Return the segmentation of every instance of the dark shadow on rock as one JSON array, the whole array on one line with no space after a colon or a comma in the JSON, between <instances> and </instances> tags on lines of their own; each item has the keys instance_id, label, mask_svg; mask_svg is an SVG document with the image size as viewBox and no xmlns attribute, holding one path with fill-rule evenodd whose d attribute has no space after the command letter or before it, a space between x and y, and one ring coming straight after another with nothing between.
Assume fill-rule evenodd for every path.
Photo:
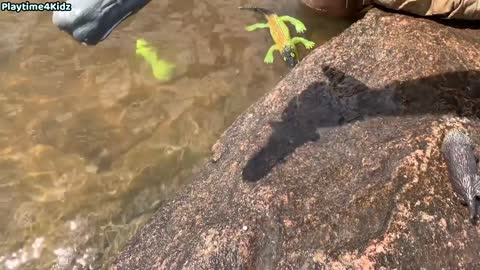
<instances>
[{"instance_id":1,"label":"dark shadow on rock","mask_svg":"<svg viewBox=\"0 0 480 270\"><path fill-rule=\"evenodd\" d=\"M444 25L455 28L460 29L480 29L480 21L459 20L449 20L438 18L434 18L434 22L435 21Z\"/></svg>"},{"instance_id":2,"label":"dark shadow on rock","mask_svg":"<svg viewBox=\"0 0 480 270\"><path fill-rule=\"evenodd\" d=\"M424 16L419 15L401 10L394 10L378 5L374 5L374 7L382 11L390 13L395 13L419 19L424 19L431 20L443 25L459 29L480 29L480 21L476 20L449 19L445 18L445 16L438 15Z\"/></svg>"},{"instance_id":3,"label":"dark shadow on rock","mask_svg":"<svg viewBox=\"0 0 480 270\"><path fill-rule=\"evenodd\" d=\"M244 180L250 182L258 181L267 175L276 165L280 163L297 148L308 142L319 140L322 128L333 127L364 120L369 117L381 116L392 116L454 113L460 116L480 116L480 109L474 106L476 100L480 99L480 71L465 71L448 73L405 82L394 83L379 89L371 89L359 81L334 68L324 67L323 71L330 82L326 83L321 82L313 83L297 97L292 99L282 113L281 121L270 123L273 130L267 144L247 162L242 174Z\"/></svg>"}]
</instances>

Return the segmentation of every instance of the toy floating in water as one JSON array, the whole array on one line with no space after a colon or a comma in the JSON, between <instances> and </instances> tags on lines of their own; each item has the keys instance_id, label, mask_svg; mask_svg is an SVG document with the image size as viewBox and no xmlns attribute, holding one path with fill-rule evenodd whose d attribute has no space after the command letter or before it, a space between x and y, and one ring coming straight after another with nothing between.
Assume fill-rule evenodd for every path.
<instances>
[{"instance_id":1,"label":"toy floating in water","mask_svg":"<svg viewBox=\"0 0 480 270\"><path fill-rule=\"evenodd\" d=\"M275 44L270 47L264 59L264 63L273 63L274 59L273 54L274 51L279 51L282 55L284 60L291 69L298 63L298 53L296 48L296 44L301 43L308 49L312 49L315 45L315 43L304 38L300 37L291 37L289 29L285 22L291 23L294 26L297 33L302 33L306 31L305 25L299 20L290 16L280 16L269 10L263 8L253 7L239 7L240 9L251 10L261 14L267 19L267 23L257 23L246 27L246 31L253 31L257 29L269 28L273 40Z\"/></svg>"},{"instance_id":2,"label":"toy floating in water","mask_svg":"<svg viewBox=\"0 0 480 270\"><path fill-rule=\"evenodd\" d=\"M146 40L142 39L138 39L136 42L136 54L140 56L151 66L153 74L155 78L161 81L168 81L172 78L175 67L175 65L167 61L158 58L157 53Z\"/></svg>"}]
</instances>

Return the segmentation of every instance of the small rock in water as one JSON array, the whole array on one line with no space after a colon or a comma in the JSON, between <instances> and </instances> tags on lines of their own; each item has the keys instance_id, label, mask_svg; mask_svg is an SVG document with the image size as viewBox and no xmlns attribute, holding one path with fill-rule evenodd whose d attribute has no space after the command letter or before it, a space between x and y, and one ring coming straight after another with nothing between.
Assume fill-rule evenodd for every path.
<instances>
[{"instance_id":1,"label":"small rock in water","mask_svg":"<svg viewBox=\"0 0 480 270\"><path fill-rule=\"evenodd\" d=\"M75 230L79 227L78 226L76 222L74 221L70 221L70 230L74 231Z\"/></svg>"},{"instance_id":2,"label":"small rock in water","mask_svg":"<svg viewBox=\"0 0 480 270\"><path fill-rule=\"evenodd\" d=\"M73 113L71 112L66 113L61 115L56 116L55 119L58 122L63 122L72 118L73 117Z\"/></svg>"},{"instance_id":3,"label":"small rock in water","mask_svg":"<svg viewBox=\"0 0 480 270\"><path fill-rule=\"evenodd\" d=\"M10 259L12 260L7 260L5 263L5 267L8 269L13 269L17 268L20 264L20 263L19 259Z\"/></svg>"},{"instance_id":4,"label":"small rock in water","mask_svg":"<svg viewBox=\"0 0 480 270\"><path fill-rule=\"evenodd\" d=\"M98 170L98 166L97 166L93 164L90 164L86 166L85 169L88 173L91 173L96 174Z\"/></svg>"},{"instance_id":5,"label":"small rock in water","mask_svg":"<svg viewBox=\"0 0 480 270\"><path fill-rule=\"evenodd\" d=\"M26 263L28 259L28 253L23 251L23 249L20 250L21 254L20 260L22 264Z\"/></svg>"},{"instance_id":6,"label":"small rock in water","mask_svg":"<svg viewBox=\"0 0 480 270\"><path fill-rule=\"evenodd\" d=\"M32 245L33 253L33 257L35 258L39 258L42 250L43 249L43 245L45 238L43 237L39 237L38 239L37 237Z\"/></svg>"},{"instance_id":7,"label":"small rock in water","mask_svg":"<svg viewBox=\"0 0 480 270\"><path fill-rule=\"evenodd\" d=\"M63 268L71 265L72 261L74 258L74 252L73 248L69 247L67 248L61 248L54 250L54 253L57 257L57 266L59 269L63 269Z\"/></svg>"}]
</instances>

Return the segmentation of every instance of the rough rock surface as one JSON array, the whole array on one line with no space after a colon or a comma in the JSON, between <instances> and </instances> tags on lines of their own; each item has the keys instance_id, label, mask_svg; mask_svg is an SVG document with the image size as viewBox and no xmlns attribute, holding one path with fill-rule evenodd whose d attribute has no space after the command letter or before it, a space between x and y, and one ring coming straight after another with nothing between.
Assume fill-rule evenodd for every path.
<instances>
[{"instance_id":1,"label":"rough rock surface","mask_svg":"<svg viewBox=\"0 0 480 270\"><path fill-rule=\"evenodd\" d=\"M474 226L468 222L468 209L459 203L448 180L446 165L440 154L441 142L446 131L452 128L466 129L477 144L480 139L480 30L455 28L424 19L386 13L374 9L345 32L310 54L268 94L240 116L215 144L212 159L195 176L194 182L169 201L165 202L148 224L132 239L116 260L113 269L418 269L480 269L480 226Z\"/></svg>"}]
</instances>

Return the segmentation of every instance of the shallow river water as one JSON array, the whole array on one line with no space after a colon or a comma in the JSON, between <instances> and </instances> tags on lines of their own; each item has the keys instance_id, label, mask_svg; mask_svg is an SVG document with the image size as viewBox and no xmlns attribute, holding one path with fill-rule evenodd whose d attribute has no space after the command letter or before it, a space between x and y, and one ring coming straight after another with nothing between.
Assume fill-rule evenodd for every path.
<instances>
[{"instance_id":1,"label":"shallow river water","mask_svg":"<svg viewBox=\"0 0 480 270\"><path fill-rule=\"evenodd\" d=\"M261 62L271 42L266 29L248 33L243 27L259 21L259 17L247 11L241 11L236 8L249 2L236 0L155 0L119 26L107 40L94 47L81 46L66 34L59 31L51 22L51 12L10 13L0 12L0 139L0 269L105 269L116 253L152 213L160 201L170 196L188 181L193 168L209 155L210 147L236 116L273 87L288 71L277 54L273 66ZM296 1L265 0L254 3L259 6L272 8L282 14L289 14L304 21L308 29L306 36L320 45L346 28L351 21L327 19L313 15ZM169 82L158 82L144 62L135 55L135 41L141 37L156 47L160 57L176 64L175 77Z\"/></svg>"}]
</instances>

